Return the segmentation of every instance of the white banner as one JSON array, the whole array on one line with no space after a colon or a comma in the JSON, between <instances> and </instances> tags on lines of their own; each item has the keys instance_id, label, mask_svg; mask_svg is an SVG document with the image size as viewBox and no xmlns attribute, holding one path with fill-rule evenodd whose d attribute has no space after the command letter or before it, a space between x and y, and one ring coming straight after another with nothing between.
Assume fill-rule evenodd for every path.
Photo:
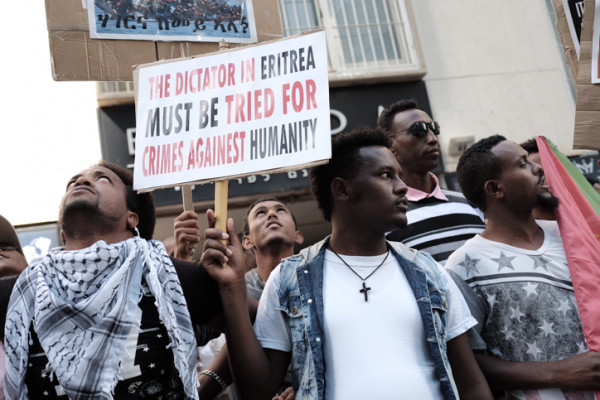
<instances>
[{"instance_id":1,"label":"white banner","mask_svg":"<svg viewBox=\"0 0 600 400\"><path fill-rule=\"evenodd\" d=\"M139 190L173 186L184 183L226 179L253 174L263 171L284 171L321 163L331 157L328 68L325 33L321 31L264 44L178 61L140 66L137 83L136 138L134 180L134 189Z\"/></svg>"}]
</instances>

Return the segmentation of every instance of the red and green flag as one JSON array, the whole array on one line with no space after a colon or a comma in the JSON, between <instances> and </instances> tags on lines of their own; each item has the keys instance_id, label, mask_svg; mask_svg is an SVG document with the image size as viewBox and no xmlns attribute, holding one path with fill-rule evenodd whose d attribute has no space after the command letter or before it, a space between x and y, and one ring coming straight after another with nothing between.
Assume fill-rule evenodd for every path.
<instances>
[{"instance_id":1,"label":"red and green flag","mask_svg":"<svg viewBox=\"0 0 600 400\"><path fill-rule=\"evenodd\" d=\"M600 196L574 164L556 148L550 140L542 136L537 136L537 142L546 180L550 190L560 201L556 214L574 287L575 294L587 345L593 351L600 352ZM599 392L596 397L600 399Z\"/></svg>"}]
</instances>

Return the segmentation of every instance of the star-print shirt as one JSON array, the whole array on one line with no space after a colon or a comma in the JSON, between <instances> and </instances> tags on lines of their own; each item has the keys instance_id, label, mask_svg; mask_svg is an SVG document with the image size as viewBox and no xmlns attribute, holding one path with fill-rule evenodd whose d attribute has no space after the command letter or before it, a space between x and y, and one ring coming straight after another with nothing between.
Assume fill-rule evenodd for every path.
<instances>
[{"instance_id":1,"label":"star-print shirt","mask_svg":"<svg viewBox=\"0 0 600 400\"><path fill-rule=\"evenodd\" d=\"M471 344L474 349L485 350L502 359L510 361L536 361L541 362L556 361L587 351L570 275L562 241L556 221L541 221L537 224L544 230L544 241L540 248L533 250L526 250L486 239L478 235L469 240L450 256L445 266L468 285L459 285L478 324L471 332ZM558 389L510 392L514 399L594 399L583 392L571 397L573 393L564 392Z\"/></svg>"}]
</instances>

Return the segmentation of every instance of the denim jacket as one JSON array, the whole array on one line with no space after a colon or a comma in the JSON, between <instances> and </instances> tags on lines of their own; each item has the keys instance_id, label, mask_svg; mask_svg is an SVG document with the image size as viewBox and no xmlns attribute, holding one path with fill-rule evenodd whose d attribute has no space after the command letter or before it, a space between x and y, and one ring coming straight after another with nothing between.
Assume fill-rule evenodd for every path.
<instances>
[{"instance_id":1,"label":"denim jacket","mask_svg":"<svg viewBox=\"0 0 600 400\"><path fill-rule=\"evenodd\" d=\"M323 268L325 253L329 237L303 250L299 254L283 260L280 267L281 280L278 294L280 303L280 308L289 324L292 342L292 356L290 368L293 372L293 385L297 399L325 399L325 378L324 342L323 303ZM458 392L455 385L447 355L446 338L446 280L442 277L443 269L427 254L410 249L398 242L388 242L389 247L401 266L413 291L421 314L427 341L435 366L437 376L445 399L458 399Z\"/></svg>"}]
</instances>

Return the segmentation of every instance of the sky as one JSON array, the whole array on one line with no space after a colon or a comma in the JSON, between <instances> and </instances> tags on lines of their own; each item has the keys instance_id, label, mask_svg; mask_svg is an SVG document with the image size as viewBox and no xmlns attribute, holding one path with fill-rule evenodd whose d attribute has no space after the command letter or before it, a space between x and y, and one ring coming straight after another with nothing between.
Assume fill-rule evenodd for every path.
<instances>
[{"instance_id":1,"label":"sky","mask_svg":"<svg viewBox=\"0 0 600 400\"><path fill-rule=\"evenodd\" d=\"M0 74L2 81L3 104L0 108L1 127L0 134L0 180L2 187L0 194L0 213L14 225L32 224L57 220L58 207L68 179L81 170L99 161L101 157L98 128L95 82L57 82L53 81L44 2L34 2L28 10L27 24L20 18L3 18L0 28L0 34L3 39L3 61L0 65ZM15 31L20 34L15 40Z\"/></svg>"}]
</instances>

